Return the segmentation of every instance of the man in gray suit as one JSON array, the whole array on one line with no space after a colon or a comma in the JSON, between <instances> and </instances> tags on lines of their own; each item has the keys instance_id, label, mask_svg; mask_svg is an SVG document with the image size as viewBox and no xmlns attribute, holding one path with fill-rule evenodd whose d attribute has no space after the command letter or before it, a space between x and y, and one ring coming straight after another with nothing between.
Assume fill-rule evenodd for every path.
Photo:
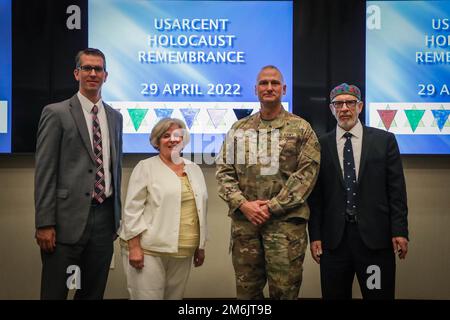
<instances>
[{"instance_id":1,"label":"man in gray suit","mask_svg":"<svg viewBox=\"0 0 450 320\"><path fill-rule=\"evenodd\" d=\"M122 115L101 100L101 89L108 76L105 57L101 50L89 48L79 52L76 57L75 79L79 82L79 91L68 100L48 105L42 111L37 136L35 182L35 211L36 239L41 251L42 264L41 299L67 299L68 288L76 288L75 299L102 299L104 293L113 252L113 244L120 221L121 211L120 197L122 149Z\"/></svg>"}]
</instances>

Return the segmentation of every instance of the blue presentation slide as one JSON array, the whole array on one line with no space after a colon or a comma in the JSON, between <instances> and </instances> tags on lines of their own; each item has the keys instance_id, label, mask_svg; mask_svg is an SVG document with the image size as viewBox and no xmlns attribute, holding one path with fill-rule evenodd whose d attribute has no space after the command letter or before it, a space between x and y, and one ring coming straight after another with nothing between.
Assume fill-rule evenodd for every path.
<instances>
[{"instance_id":1,"label":"blue presentation slide","mask_svg":"<svg viewBox=\"0 0 450 320\"><path fill-rule=\"evenodd\" d=\"M106 54L108 77L102 92L103 99L121 112L124 118L124 152L131 153L156 152L148 143L149 133L160 118L167 117L179 118L185 122L191 134L191 142L184 150L189 153L217 153L220 149L224 136L234 122L259 110L259 103L255 94L256 73L265 65L275 65L282 71L288 90L283 102L284 109L292 111L292 50L293 6L292 1L151 1L89 0L89 46L101 49Z\"/></svg>"},{"instance_id":2,"label":"blue presentation slide","mask_svg":"<svg viewBox=\"0 0 450 320\"><path fill-rule=\"evenodd\" d=\"M2 0L0 3L0 59L1 63L0 72L0 153L11 153L11 80L11 4L11 0Z\"/></svg>"},{"instance_id":3,"label":"blue presentation slide","mask_svg":"<svg viewBox=\"0 0 450 320\"><path fill-rule=\"evenodd\" d=\"M368 1L366 15L366 123L371 126L383 129L395 133L402 154L450 154L450 1Z\"/></svg>"}]
</instances>

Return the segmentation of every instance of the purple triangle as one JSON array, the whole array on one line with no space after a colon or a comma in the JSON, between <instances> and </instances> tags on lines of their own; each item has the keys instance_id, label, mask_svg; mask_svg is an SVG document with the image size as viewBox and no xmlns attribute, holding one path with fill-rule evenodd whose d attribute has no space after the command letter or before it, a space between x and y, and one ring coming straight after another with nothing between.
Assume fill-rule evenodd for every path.
<instances>
[{"instance_id":1,"label":"purple triangle","mask_svg":"<svg viewBox=\"0 0 450 320\"><path fill-rule=\"evenodd\" d=\"M163 118L170 118L172 114L174 109L166 108L155 108L154 110L156 115L158 119L159 120Z\"/></svg>"},{"instance_id":2,"label":"purple triangle","mask_svg":"<svg viewBox=\"0 0 450 320\"><path fill-rule=\"evenodd\" d=\"M183 115L185 119L186 125L187 125L190 130L192 126L200 110L201 109L195 108L181 108L180 110Z\"/></svg>"}]
</instances>

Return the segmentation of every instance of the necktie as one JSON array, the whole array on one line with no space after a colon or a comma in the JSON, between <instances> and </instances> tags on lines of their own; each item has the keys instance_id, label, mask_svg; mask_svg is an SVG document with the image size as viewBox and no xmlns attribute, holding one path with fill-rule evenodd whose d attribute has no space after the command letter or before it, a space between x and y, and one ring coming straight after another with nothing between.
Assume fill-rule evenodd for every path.
<instances>
[{"instance_id":1,"label":"necktie","mask_svg":"<svg viewBox=\"0 0 450 320\"><path fill-rule=\"evenodd\" d=\"M356 206L355 200L356 196L356 172L351 139L352 135L349 131L344 134L346 141L344 145L343 156L343 164L344 178L346 190L346 210L347 214L353 215L355 214Z\"/></svg>"},{"instance_id":2,"label":"necktie","mask_svg":"<svg viewBox=\"0 0 450 320\"><path fill-rule=\"evenodd\" d=\"M100 123L97 115L99 110L95 104L92 109L93 129L93 149L95 157L96 167L96 176L93 194L93 199L98 203L103 203L106 198L105 193L104 166L103 168L102 142L102 138L101 134Z\"/></svg>"}]
</instances>

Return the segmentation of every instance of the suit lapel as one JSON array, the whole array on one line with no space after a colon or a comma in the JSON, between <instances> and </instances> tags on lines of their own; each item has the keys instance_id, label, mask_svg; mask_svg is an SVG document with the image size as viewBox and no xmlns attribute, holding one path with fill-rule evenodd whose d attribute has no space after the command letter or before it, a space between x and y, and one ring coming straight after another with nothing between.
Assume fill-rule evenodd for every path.
<instances>
[{"instance_id":1,"label":"suit lapel","mask_svg":"<svg viewBox=\"0 0 450 320\"><path fill-rule=\"evenodd\" d=\"M116 151L117 153L116 146L116 123L112 108L108 105L105 103L103 103L105 110L107 118L110 142L110 148L111 160L112 168L115 168L116 162ZM112 173L115 170L111 170Z\"/></svg>"},{"instance_id":2,"label":"suit lapel","mask_svg":"<svg viewBox=\"0 0 450 320\"><path fill-rule=\"evenodd\" d=\"M363 132L362 147L361 152L360 167L358 177L358 181L360 181L363 175L365 167L366 167L367 159L370 148L370 146L372 142L372 135L371 131L366 128L368 127L363 126Z\"/></svg>"},{"instance_id":3,"label":"suit lapel","mask_svg":"<svg viewBox=\"0 0 450 320\"><path fill-rule=\"evenodd\" d=\"M83 113L81 105L77 96L75 94L70 101L70 106L71 106L70 110L78 129L80 135L84 145L92 160L95 165L95 157L92 148L88 130L85 117Z\"/></svg>"},{"instance_id":4,"label":"suit lapel","mask_svg":"<svg viewBox=\"0 0 450 320\"><path fill-rule=\"evenodd\" d=\"M339 174L339 179L341 183L341 184L345 189L345 183L343 179L343 177L342 170L340 165L339 160L337 149L336 136L336 130L335 130L328 135L328 145L332 160L336 170Z\"/></svg>"}]
</instances>

